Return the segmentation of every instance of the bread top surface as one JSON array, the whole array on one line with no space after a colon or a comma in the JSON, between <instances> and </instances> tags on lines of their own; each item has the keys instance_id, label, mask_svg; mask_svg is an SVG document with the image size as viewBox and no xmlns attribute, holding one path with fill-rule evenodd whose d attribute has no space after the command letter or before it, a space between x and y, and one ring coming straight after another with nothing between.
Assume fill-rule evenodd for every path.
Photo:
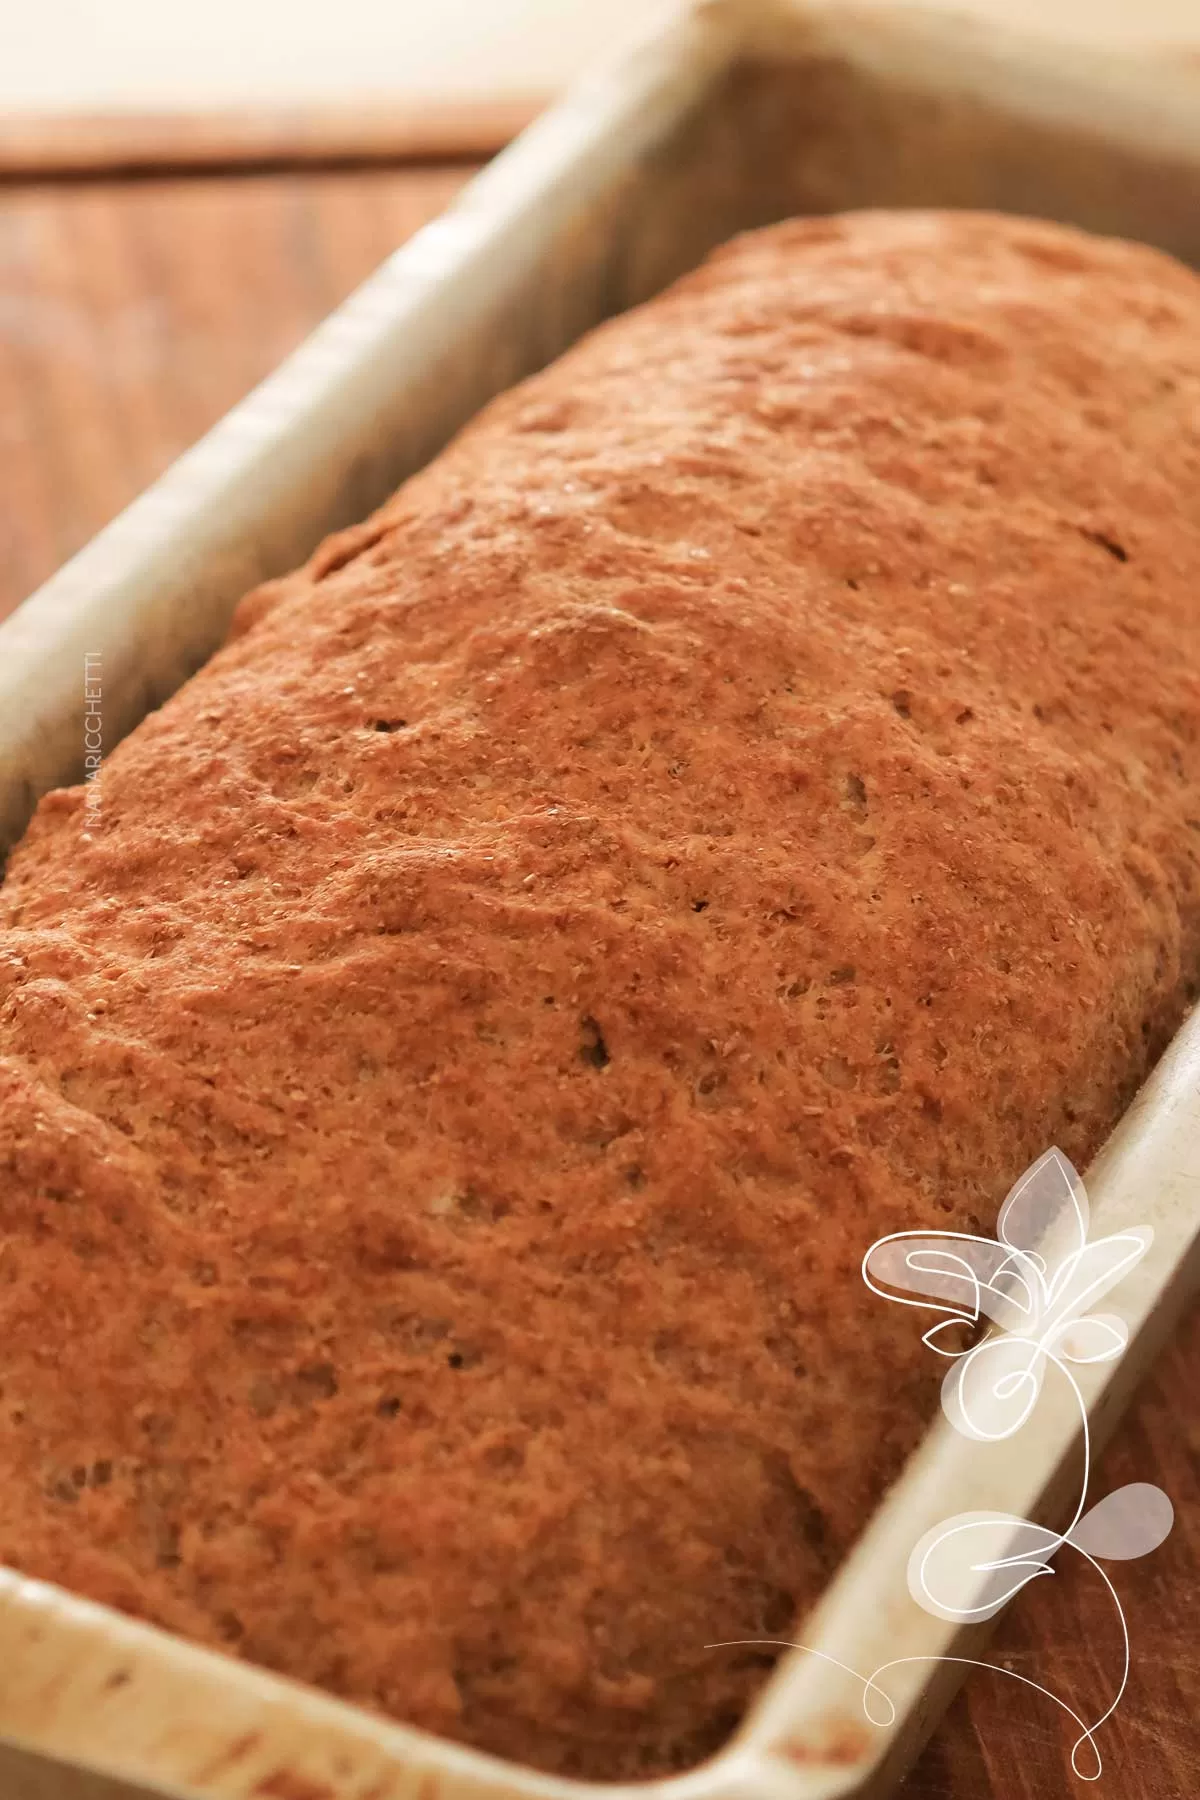
<instances>
[{"instance_id":1,"label":"bread top surface","mask_svg":"<svg viewBox=\"0 0 1200 1800\"><path fill-rule=\"evenodd\" d=\"M978 215L865 214L788 224L736 241L660 299L596 331L552 368L500 399L374 517L244 602L228 647L106 760L94 810L78 789L48 795L0 890L0 1459L0 1560L470 1743L568 1773L633 1777L679 1767L718 1747L771 1653L705 1649L714 1640L785 1637L863 1524L935 1408L939 1370L908 1313L870 1296L857 1273L868 1243L889 1231L943 1225L988 1231L1010 1182L1052 1142L1086 1163L1180 1017L1200 965L1200 280L1154 252L1045 225Z\"/></svg>"}]
</instances>

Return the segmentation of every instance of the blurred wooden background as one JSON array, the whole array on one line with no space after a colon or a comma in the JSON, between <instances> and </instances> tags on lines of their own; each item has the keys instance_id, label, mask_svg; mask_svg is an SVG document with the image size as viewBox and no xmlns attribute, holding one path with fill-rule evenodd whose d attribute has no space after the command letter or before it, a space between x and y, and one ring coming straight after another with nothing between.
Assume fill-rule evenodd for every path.
<instances>
[{"instance_id":1,"label":"blurred wooden background","mask_svg":"<svg viewBox=\"0 0 1200 1800\"><path fill-rule=\"evenodd\" d=\"M112 178L94 157L87 179L9 180L0 186L0 613L11 609L266 373L361 279L456 192L487 145L476 130L455 158L445 137L433 147L441 160L416 165L335 171L291 166L276 173ZM1156 1480L1174 1497L1178 1515L1174 1533L1156 1554L1114 1570L1134 1645L1129 1692L1100 1740L1106 1767L1099 1791L1115 1800L1194 1800L1200 1790L1200 1510L1196 1499L1200 1466L1200 1313L1194 1312L1143 1391L1094 1481L1094 1495L1129 1480ZM1012 1680L977 1672L904 1787L905 1800L1059 1800L1082 1791L1068 1764L1074 1730L1049 1700ZM1118 1623L1099 1578L1077 1560L1021 1596L1002 1624L992 1654L1009 1668L1062 1694L1087 1718L1108 1706L1122 1658Z\"/></svg>"}]
</instances>

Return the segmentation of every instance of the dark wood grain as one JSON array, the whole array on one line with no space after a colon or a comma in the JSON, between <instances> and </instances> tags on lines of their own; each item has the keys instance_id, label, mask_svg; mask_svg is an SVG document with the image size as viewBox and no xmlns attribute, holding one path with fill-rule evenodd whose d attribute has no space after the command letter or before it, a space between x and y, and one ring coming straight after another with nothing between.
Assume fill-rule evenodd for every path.
<instances>
[{"instance_id":1,"label":"dark wood grain","mask_svg":"<svg viewBox=\"0 0 1200 1800\"><path fill-rule=\"evenodd\" d=\"M12 608L281 360L325 314L461 187L470 168L442 168L19 186L0 191L0 615Z\"/></svg>"},{"instance_id":2,"label":"dark wood grain","mask_svg":"<svg viewBox=\"0 0 1200 1800\"><path fill-rule=\"evenodd\" d=\"M226 178L10 185L0 194L0 615L11 608L280 360L333 305L457 190L468 171L444 167ZM1156 1480L1174 1497L1178 1523L1164 1547L1145 1560L1113 1567L1133 1644L1133 1673L1122 1707L1100 1738L1106 1775L1094 1790L1070 1774L1071 1723L1043 1696L995 1674L975 1673L902 1790L906 1800L1047 1800L1095 1790L1119 1800L1193 1800L1200 1791L1200 1405L1200 1314L1194 1311L1142 1391L1092 1482L1095 1497L1127 1480ZM1067 1697L1088 1718L1105 1710L1122 1660L1119 1624L1098 1576L1076 1560L1020 1597L995 1636L990 1656Z\"/></svg>"}]
</instances>

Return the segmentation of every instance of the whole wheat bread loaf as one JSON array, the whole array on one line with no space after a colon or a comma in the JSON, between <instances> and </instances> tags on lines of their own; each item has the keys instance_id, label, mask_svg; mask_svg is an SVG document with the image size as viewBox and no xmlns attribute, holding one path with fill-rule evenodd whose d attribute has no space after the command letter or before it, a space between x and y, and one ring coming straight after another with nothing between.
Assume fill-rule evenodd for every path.
<instances>
[{"instance_id":1,"label":"whole wheat bread loaf","mask_svg":"<svg viewBox=\"0 0 1200 1800\"><path fill-rule=\"evenodd\" d=\"M1183 1013L1200 965L1200 280L1149 250L1001 217L877 214L788 224L745 238L494 405L374 518L245 601L229 645L106 761L94 809L79 789L48 795L0 890L0 1560L402 1718L544 1768L611 1778L666 1772L717 1747L774 1653L706 1644L783 1636L825 1582L935 1410L938 1368L908 1316L866 1292L859 1258L883 1232L951 1223L990 1231L1005 1189L1052 1142L1085 1164Z\"/></svg>"}]
</instances>

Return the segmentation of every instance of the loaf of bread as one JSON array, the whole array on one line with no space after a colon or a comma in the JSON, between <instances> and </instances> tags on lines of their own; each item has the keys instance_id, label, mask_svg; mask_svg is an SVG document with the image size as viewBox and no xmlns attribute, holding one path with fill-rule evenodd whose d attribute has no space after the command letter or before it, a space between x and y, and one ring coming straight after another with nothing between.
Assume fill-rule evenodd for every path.
<instances>
[{"instance_id":1,"label":"loaf of bread","mask_svg":"<svg viewBox=\"0 0 1200 1800\"><path fill-rule=\"evenodd\" d=\"M833 1570L935 1411L938 1368L908 1316L867 1293L858 1263L881 1233L947 1224L990 1232L1007 1186L1051 1143L1085 1165L1182 1015L1200 963L1200 279L1149 250L998 216L869 214L788 224L738 240L654 303L603 327L546 372L499 400L368 523L325 543L304 570L247 598L223 652L110 756L94 808L79 789L48 795L0 890L0 1561L422 1726L547 1769L604 1778L661 1774L713 1752L742 1713L774 1652L709 1644L786 1636Z\"/></svg>"}]
</instances>

